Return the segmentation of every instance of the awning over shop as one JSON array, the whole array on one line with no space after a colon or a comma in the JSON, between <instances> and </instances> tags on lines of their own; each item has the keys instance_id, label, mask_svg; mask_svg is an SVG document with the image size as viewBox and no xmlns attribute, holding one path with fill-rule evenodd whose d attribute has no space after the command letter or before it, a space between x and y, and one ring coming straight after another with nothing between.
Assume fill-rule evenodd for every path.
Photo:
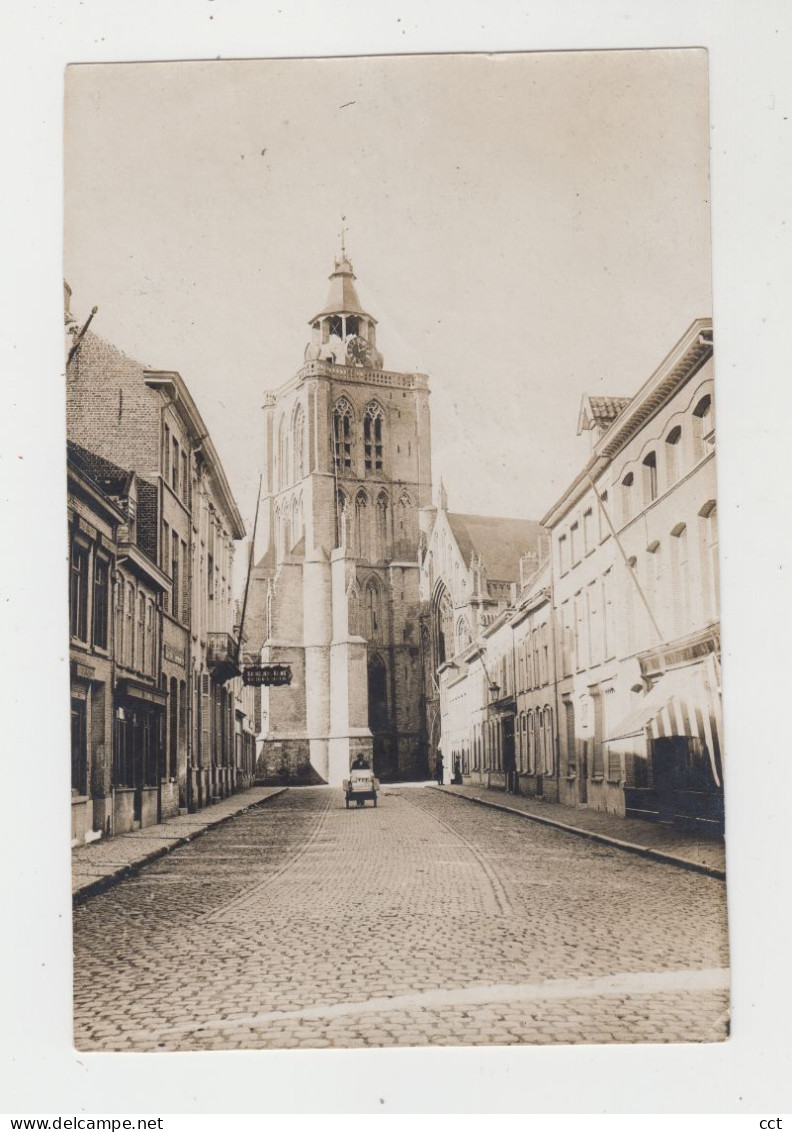
<instances>
[{"instance_id":1,"label":"awning over shop","mask_svg":"<svg viewBox=\"0 0 792 1132\"><path fill-rule=\"evenodd\" d=\"M709 753L715 783L721 785L719 770L722 750L719 697L712 672L707 665L697 664L668 672L654 685L633 711L611 730L605 742L610 743L648 733L650 739L675 736L684 736L699 739Z\"/></svg>"},{"instance_id":2,"label":"awning over shop","mask_svg":"<svg viewBox=\"0 0 792 1132\"><path fill-rule=\"evenodd\" d=\"M124 697L135 700L144 701L163 709L167 703L167 697L165 693L154 687L131 678L122 678L118 680L116 689L118 697Z\"/></svg>"}]
</instances>

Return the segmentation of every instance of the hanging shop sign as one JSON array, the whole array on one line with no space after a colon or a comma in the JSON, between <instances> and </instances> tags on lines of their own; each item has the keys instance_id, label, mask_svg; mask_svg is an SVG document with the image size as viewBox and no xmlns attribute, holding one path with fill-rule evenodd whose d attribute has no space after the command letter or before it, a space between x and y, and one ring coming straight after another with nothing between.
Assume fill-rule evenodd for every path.
<instances>
[{"instance_id":1,"label":"hanging shop sign","mask_svg":"<svg viewBox=\"0 0 792 1132\"><path fill-rule=\"evenodd\" d=\"M243 683L248 686L278 686L291 684L292 676L291 666L287 664L262 664L243 667Z\"/></svg>"}]
</instances>

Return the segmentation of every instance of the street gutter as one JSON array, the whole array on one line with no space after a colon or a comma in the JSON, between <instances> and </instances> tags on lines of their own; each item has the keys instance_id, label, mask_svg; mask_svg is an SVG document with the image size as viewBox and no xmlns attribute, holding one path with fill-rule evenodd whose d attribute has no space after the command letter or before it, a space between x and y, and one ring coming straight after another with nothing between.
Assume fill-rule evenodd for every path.
<instances>
[{"instance_id":1,"label":"street gutter","mask_svg":"<svg viewBox=\"0 0 792 1132\"><path fill-rule=\"evenodd\" d=\"M575 826L550 818L538 815L501 803L457 792L451 788L443 786L434 786L436 790L466 801L519 816L519 817L597 842L666 864L707 875L713 878L726 881L725 871L718 868L666 853L660 850L615 838L605 834Z\"/></svg>"},{"instance_id":2,"label":"street gutter","mask_svg":"<svg viewBox=\"0 0 792 1132\"><path fill-rule=\"evenodd\" d=\"M216 829L234 818L268 802L288 790L286 786L274 789L272 793L222 817L197 827L181 836L168 839L162 847L146 853L140 858L123 865L87 883L72 894L72 904L74 908L134 875L148 865L165 856L174 850L196 840L212 829ZM156 836L157 825L151 827L152 836ZM160 823L166 830L168 823Z\"/></svg>"}]
</instances>

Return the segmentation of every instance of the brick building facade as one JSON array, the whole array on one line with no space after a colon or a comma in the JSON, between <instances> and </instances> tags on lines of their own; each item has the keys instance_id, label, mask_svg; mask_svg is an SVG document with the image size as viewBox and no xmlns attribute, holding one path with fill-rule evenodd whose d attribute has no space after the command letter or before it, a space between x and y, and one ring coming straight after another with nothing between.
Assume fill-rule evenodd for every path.
<instances>
[{"instance_id":1,"label":"brick building facade","mask_svg":"<svg viewBox=\"0 0 792 1132\"><path fill-rule=\"evenodd\" d=\"M241 690L236 646L232 584L234 542L245 536L243 523L207 428L180 374L151 370L128 357L91 330L79 332L67 306L67 324L74 340L67 367L67 433L70 439L100 459L134 470L141 505L137 522L137 544L166 581L161 602L162 629L153 701L164 703L162 776L158 785L157 820L212 802L252 782L252 706Z\"/></svg>"}]
</instances>

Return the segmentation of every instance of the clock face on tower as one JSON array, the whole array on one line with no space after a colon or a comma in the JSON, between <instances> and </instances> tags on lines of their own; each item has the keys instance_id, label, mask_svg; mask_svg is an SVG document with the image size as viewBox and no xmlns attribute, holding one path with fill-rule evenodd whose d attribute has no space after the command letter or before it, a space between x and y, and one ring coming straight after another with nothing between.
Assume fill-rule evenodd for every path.
<instances>
[{"instance_id":1,"label":"clock face on tower","mask_svg":"<svg viewBox=\"0 0 792 1132\"><path fill-rule=\"evenodd\" d=\"M370 365L372 361L372 353L370 345L364 339L354 334L347 339L346 354L346 358L347 364L358 365Z\"/></svg>"}]
</instances>

